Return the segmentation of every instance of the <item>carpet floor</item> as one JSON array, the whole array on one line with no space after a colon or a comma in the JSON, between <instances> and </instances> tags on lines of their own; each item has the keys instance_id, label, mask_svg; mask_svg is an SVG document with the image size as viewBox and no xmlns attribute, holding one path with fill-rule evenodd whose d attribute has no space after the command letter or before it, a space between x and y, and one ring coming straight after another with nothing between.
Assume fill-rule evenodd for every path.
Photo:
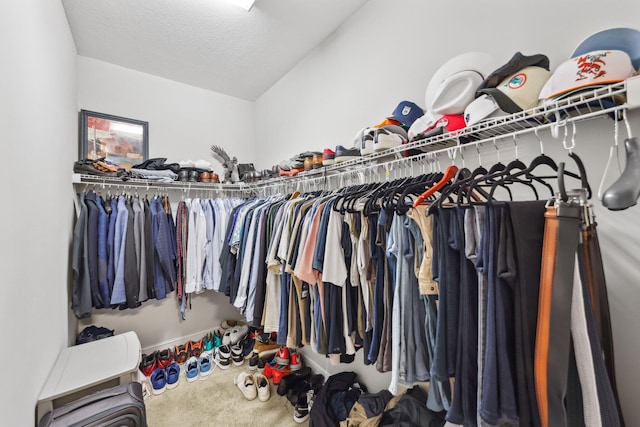
<instances>
[{"instance_id":1,"label":"carpet floor","mask_svg":"<svg viewBox=\"0 0 640 427\"><path fill-rule=\"evenodd\" d=\"M249 402L234 383L234 378L243 371L254 373L258 371L250 371L246 364L240 367L232 366L225 371L215 367L208 379L187 382L182 372L179 385L158 395L151 394L145 401L148 425L152 427L175 427L218 426L225 427L248 426L276 426L280 427L299 426L308 426L308 421L299 425L293 419L294 408L285 397L278 396L275 385L271 384L271 398L264 403L257 398Z\"/></svg>"}]
</instances>

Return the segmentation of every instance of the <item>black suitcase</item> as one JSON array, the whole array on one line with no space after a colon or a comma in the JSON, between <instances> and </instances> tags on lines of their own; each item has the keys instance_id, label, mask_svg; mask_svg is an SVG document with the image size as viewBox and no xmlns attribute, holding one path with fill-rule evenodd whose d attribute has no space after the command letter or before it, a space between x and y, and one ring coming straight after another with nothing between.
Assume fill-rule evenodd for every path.
<instances>
[{"instance_id":1,"label":"black suitcase","mask_svg":"<svg viewBox=\"0 0 640 427\"><path fill-rule=\"evenodd\" d=\"M83 397L53 410L44 415L40 421L38 427L88 426L97 427L147 427L146 410L142 394L141 384L137 382L132 382L96 392Z\"/></svg>"}]
</instances>

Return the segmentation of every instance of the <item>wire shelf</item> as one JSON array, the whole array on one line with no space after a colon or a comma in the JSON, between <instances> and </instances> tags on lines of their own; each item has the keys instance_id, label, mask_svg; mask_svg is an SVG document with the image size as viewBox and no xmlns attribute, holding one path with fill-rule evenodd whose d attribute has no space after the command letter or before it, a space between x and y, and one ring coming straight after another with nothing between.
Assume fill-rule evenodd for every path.
<instances>
[{"instance_id":1,"label":"wire shelf","mask_svg":"<svg viewBox=\"0 0 640 427\"><path fill-rule=\"evenodd\" d=\"M607 115L616 120L621 118L621 112L632 107L627 104L627 81L574 93L521 112L505 116L495 117L460 130L410 142L404 145L362 157L313 170L301 172L292 177L277 177L249 183L226 184L176 181L172 182L158 182L141 179L129 179L125 181L118 178L74 174L73 184L84 183L107 185L185 190L203 190L239 194L263 194L266 187L287 188L298 183L305 183L309 186L319 183L327 183L330 178L396 164L411 159L411 163L421 161L458 146L478 144L499 139L514 137L522 134L575 122L587 120ZM407 158L408 151L415 155Z\"/></svg>"}]
</instances>

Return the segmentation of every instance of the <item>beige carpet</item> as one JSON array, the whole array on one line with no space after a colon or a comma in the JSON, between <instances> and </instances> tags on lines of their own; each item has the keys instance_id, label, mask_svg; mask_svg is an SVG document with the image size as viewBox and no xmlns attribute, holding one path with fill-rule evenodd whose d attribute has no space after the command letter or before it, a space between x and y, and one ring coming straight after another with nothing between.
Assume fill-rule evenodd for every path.
<instances>
[{"instance_id":1,"label":"beige carpet","mask_svg":"<svg viewBox=\"0 0 640 427\"><path fill-rule=\"evenodd\" d=\"M149 427L173 427L218 426L224 427L247 426L273 427L308 426L308 421L302 424L296 423L293 419L294 408L285 397L279 396L276 392L277 386L271 385L271 399L264 403L257 399L248 402L234 383L234 379L242 371L254 373L258 371L249 371L246 361L242 367L231 366L228 370L222 370L216 367L208 379L188 383L181 371L180 385L173 389L168 389L160 395L151 395L145 402Z\"/></svg>"}]
</instances>

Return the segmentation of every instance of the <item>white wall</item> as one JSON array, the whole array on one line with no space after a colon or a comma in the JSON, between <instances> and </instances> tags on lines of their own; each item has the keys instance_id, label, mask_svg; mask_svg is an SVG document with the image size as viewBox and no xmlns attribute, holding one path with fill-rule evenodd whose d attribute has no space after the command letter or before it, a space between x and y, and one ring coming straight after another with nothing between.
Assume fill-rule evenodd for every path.
<instances>
[{"instance_id":1,"label":"white wall","mask_svg":"<svg viewBox=\"0 0 640 427\"><path fill-rule=\"evenodd\" d=\"M215 144L222 146L232 156L237 156L240 162L254 162L256 158L251 146L254 136L252 121L253 113L253 103L85 57L78 56L78 108L141 120L149 122L149 157L166 157L168 162L203 159L211 162L218 173L222 174L222 168L210 155L210 145ZM178 303L175 292L160 301L149 301L136 310L94 310L91 318L82 320L78 325L78 331L90 323L115 329L117 334L134 329L140 338L143 350L182 341L186 338L200 338L202 332L218 327L223 319L240 318L239 314L228 302L228 298L213 292L208 292L192 297L192 308L185 321L180 320ZM177 190L169 193L174 209L181 199L189 196Z\"/></svg>"},{"instance_id":2,"label":"white wall","mask_svg":"<svg viewBox=\"0 0 640 427\"><path fill-rule=\"evenodd\" d=\"M456 3L409 0L394 1L393 6L382 0L370 0L347 23L313 51L256 102L256 133L262 137L255 146L261 163L255 167L264 168L307 149L320 150L340 144L351 147L353 137L360 128L378 123L393 111L399 101L407 99L424 106L424 93L431 76L448 58L467 51L483 51L494 55L501 66L518 50L527 55L543 53L550 57L552 70L568 57L581 40L600 30L613 27L639 28L640 3L632 0L615 0L603 5L592 0L585 2L557 2L546 0L520 5L494 1ZM639 269L640 261L640 228L637 207L621 212L609 212L594 200L609 291L615 342L618 384L627 426L640 426L640 408L636 403L640 388L637 354L640 349L640 337L634 330L640 322L637 308L640 301ZM612 121L603 119L579 126L577 151L586 162L592 187L597 187L613 136ZM371 388L378 389L388 385L388 376L372 375L376 370L358 363L338 368L357 370ZM537 154L538 144L527 144L524 138L518 155L526 162ZM567 158L545 132L547 151L561 159ZM329 366L325 359L305 353L315 364L334 373L337 368ZM483 163L490 164L496 160L494 149L484 149ZM513 159L513 148L503 147L502 161ZM640 116L636 112L632 116L636 135L640 130ZM477 155L473 149L465 158L474 159ZM610 183L615 173L607 177Z\"/></svg>"},{"instance_id":3,"label":"white wall","mask_svg":"<svg viewBox=\"0 0 640 427\"><path fill-rule=\"evenodd\" d=\"M73 204L70 186L70 173L77 149L76 78L75 49L61 2L38 0L0 2L0 54L3 63L0 73L0 128L2 132L3 162L3 207L0 211L0 261L3 295L0 299L0 337L4 347L0 357L2 369L2 386L0 390L0 424L8 426L28 426L34 424L36 400L59 350L67 345L67 316L69 303L67 285Z\"/></svg>"}]
</instances>

